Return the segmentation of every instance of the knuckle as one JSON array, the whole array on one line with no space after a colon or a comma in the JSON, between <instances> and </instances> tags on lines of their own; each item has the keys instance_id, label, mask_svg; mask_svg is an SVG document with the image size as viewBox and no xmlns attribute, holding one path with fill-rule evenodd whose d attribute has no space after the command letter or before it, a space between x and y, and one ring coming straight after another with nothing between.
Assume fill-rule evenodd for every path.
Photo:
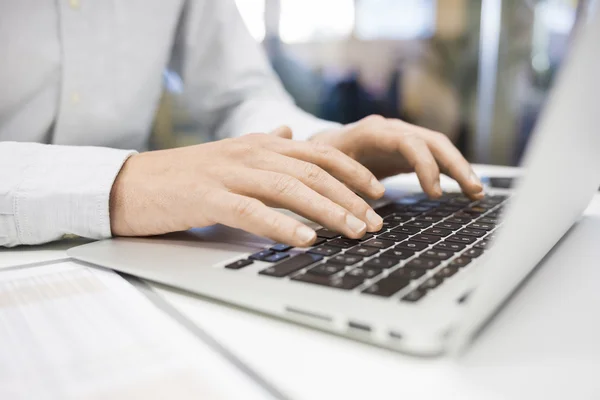
<instances>
[{"instance_id":1,"label":"knuckle","mask_svg":"<svg viewBox=\"0 0 600 400\"><path fill-rule=\"evenodd\" d=\"M378 124L383 122L387 119L383 117L383 116L375 114L367 116L362 120L366 122L366 123L373 124Z\"/></svg>"},{"instance_id":2,"label":"knuckle","mask_svg":"<svg viewBox=\"0 0 600 400\"><path fill-rule=\"evenodd\" d=\"M451 144L451 142L449 138L444 134L439 132L433 132L432 134L433 140L435 140L437 142L449 144Z\"/></svg>"},{"instance_id":3,"label":"knuckle","mask_svg":"<svg viewBox=\"0 0 600 400\"><path fill-rule=\"evenodd\" d=\"M304 168L304 173L308 181L313 182L318 182L324 179L324 177L325 173L323 169L316 165L311 163L306 163L305 167Z\"/></svg>"},{"instance_id":4,"label":"knuckle","mask_svg":"<svg viewBox=\"0 0 600 400\"><path fill-rule=\"evenodd\" d=\"M349 205L350 209L359 214L364 213L370 208L366 202L355 195L353 200L351 200Z\"/></svg>"},{"instance_id":5,"label":"knuckle","mask_svg":"<svg viewBox=\"0 0 600 400\"><path fill-rule=\"evenodd\" d=\"M268 137L268 135L264 133L251 133L241 137L241 139L246 140L244 141L255 142L261 140L262 140L266 137Z\"/></svg>"},{"instance_id":6,"label":"knuckle","mask_svg":"<svg viewBox=\"0 0 600 400\"><path fill-rule=\"evenodd\" d=\"M288 194L293 192L297 189L298 185L298 181L294 178L290 176L286 175L281 175L275 179L273 187L274 190L277 195L283 195Z\"/></svg>"},{"instance_id":7,"label":"knuckle","mask_svg":"<svg viewBox=\"0 0 600 400\"><path fill-rule=\"evenodd\" d=\"M263 218L265 225L269 227L269 229L273 231L274 232L280 232L282 229L283 224L282 223L281 219L277 213L270 213Z\"/></svg>"},{"instance_id":8,"label":"knuckle","mask_svg":"<svg viewBox=\"0 0 600 400\"><path fill-rule=\"evenodd\" d=\"M330 156L333 152L334 148L333 147L322 142L317 141L315 142L311 142L312 147L315 152L323 156Z\"/></svg>"},{"instance_id":9,"label":"knuckle","mask_svg":"<svg viewBox=\"0 0 600 400\"><path fill-rule=\"evenodd\" d=\"M234 140L228 144L228 149L233 156L240 157L245 157L255 152L256 148L249 140L244 139L240 140Z\"/></svg>"},{"instance_id":10,"label":"knuckle","mask_svg":"<svg viewBox=\"0 0 600 400\"><path fill-rule=\"evenodd\" d=\"M235 203L233 211L236 216L240 218L245 218L251 215L253 215L260 206L260 201L253 199L243 199Z\"/></svg>"}]
</instances>

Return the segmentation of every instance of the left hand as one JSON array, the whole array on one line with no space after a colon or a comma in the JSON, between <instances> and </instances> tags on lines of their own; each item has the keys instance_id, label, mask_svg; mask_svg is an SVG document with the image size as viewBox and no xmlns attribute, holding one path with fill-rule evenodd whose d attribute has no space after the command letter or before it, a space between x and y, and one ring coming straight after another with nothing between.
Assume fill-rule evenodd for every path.
<instances>
[{"instance_id":1,"label":"left hand","mask_svg":"<svg viewBox=\"0 0 600 400\"><path fill-rule=\"evenodd\" d=\"M376 115L372 115L352 124L347 125L340 129L320 133L312 137L310 141L318 141L333 146L365 166L379 179L407 172L415 172L425 193L434 198L442 195L440 184L440 171L456 180L466 195L474 199L479 199L484 196L482 184L465 158L445 135L395 119L388 119Z\"/></svg>"}]
</instances>

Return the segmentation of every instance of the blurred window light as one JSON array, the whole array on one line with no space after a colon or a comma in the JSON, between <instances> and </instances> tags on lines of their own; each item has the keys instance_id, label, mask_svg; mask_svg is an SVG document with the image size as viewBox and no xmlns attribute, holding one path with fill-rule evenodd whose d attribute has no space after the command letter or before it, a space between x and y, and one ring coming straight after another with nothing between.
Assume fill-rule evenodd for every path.
<instances>
[{"instance_id":1,"label":"blurred window light","mask_svg":"<svg viewBox=\"0 0 600 400\"><path fill-rule=\"evenodd\" d=\"M435 32L436 16L436 0L357 0L355 35L362 40L391 39L415 39L429 37Z\"/></svg>"},{"instance_id":2,"label":"blurred window light","mask_svg":"<svg viewBox=\"0 0 600 400\"><path fill-rule=\"evenodd\" d=\"M235 0L236 4L244 22L254 39L260 42L265 38L265 0Z\"/></svg>"},{"instance_id":3,"label":"blurred window light","mask_svg":"<svg viewBox=\"0 0 600 400\"><path fill-rule=\"evenodd\" d=\"M575 21L576 13L576 9L570 1L561 0L554 0L545 2L539 3L536 9L536 13L539 13L543 23L549 31L553 33L566 35L570 33Z\"/></svg>"},{"instance_id":4,"label":"blurred window light","mask_svg":"<svg viewBox=\"0 0 600 400\"><path fill-rule=\"evenodd\" d=\"M299 43L315 41L342 39L352 34L354 27L354 0L281 0L281 11L279 29L281 40L286 43Z\"/></svg>"}]
</instances>

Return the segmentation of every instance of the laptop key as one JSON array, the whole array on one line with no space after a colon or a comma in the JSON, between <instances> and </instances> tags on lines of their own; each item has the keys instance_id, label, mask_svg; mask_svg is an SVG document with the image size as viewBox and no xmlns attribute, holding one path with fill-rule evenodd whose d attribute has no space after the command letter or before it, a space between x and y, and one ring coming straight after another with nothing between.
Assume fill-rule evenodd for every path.
<instances>
[{"instance_id":1,"label":"laptop key","mask_svg":"<svg viewBox=\"0 0 600 400\"><path fill-rule=\"evenodd\" d=\"M250 259L255 260L263 261L265 258L274 254L276 253L270 250L263 250L249 256Z\"/></svg>"},{"instance_id":2,"label":"laptop key","mask_svg":"<svg viewBox=\"0 0 600 400\"><path fill-rule=\"evenodd\" d=\"M495 224L490 224L479 222L474 222L467 226L467 228L472 229L489 231L494 229L495 228Z\"/></svg>"},{"instance_id":3,"label":"laptop key","mask_svg":"<svg viewBox=\"0 0 600 400\"><path fill-rule=\"evenodd\" d=\"M486 217L484 217L477 219L477 222L483 224L490 224L494 225L498 223L498 219L493 218L489 218L487 215Z\"/></svg>"},{"instance_id":4,"label":"laptop key","mask_svg":"<svg viewBox=\"0 0 600 400\"><path fill-rule=\"evenodd\" d=\"M444 237L449 235L453 233L451 230L435 227L423 231L425 232L422 233L426 235L431 235Z\"/></svg>"},{"instance_id":5,"label":"laptop key","mask_svg":"<svg viewBox=\"0 0 600 400\"><path fill-rule=\"evenodd\" d=\"M435 225L433 228L440 228L453 231L462 228L462 224L452 223L443 221Z\"/></svg>"},{"instance_id":6,"label":"laptop key","mask_svg":"<svg viewBox=\"0 0 600 400\"><path fill-rule=\"evenodd\" d=\"M464 207L461 205L453 205L447 204L438 208L438 210L443 211L449 211L452 213L460 210Z\"/></svg>"},{"instance_id":7,"label":"laptop key","mask_svg":"<svg viewBox=\"0 0 600 400\"><path fill-rule=\"evenodd\" d=\"M433 249L436 250L451 251L455 253L460 251L464 249L466 245L458 243L446 242L441 242L434 246Z\"/></svg>"},{"instance_id":8,"label":"laptop key","mask_svg":"<svg viewBox=\"0 0 600 400\"><path fill-rule=\"evenodd\" d=\"M325 263L316 266L308 270L307 273L315 274L320 275L327 276L335 274L343 270L345 266Z\"/></svg>"},{"instance_id":9,"label":"laptop key","mask_svg":"<svg viewBox=\"0 0 600 400\"><path fill-rule=\"evenodd\" d=\"M369 267L367 266L361 266L363 267L358 267L353 269L346 273L346 276L350 276L358 278L363 279L363 280L370 279L382 273L382 269Z\"/></svg>"},{"instance_id":10,"label":"laptop key","mask_svg":"<svg viewBox=\"0 0 600 400\"><path fill-rule=\"evenodd\" d=\"M401 233L407 235L412 235L417 233L421 231L421 229L416 227L404 225L395 228L390 231L396 233Z\"/></svg>"},{"instance_id":11,"label":"laptop key","mask_svg":"<svg viewBox=\"0 0 600 400\"><path fill-rule=\"evenodd\" d=\"M441 209L436 209L438 210L433 210L428 212L423 215L427 216L442 217L447 217L451 215L454 211L443 210Z\"/></svg>"},{"instance_id":12,"label":"laptop key","mask_svg":"<svg viewBox=\"0 0 600 400\"><path fill-rule=\"evenodd\" d=\"M314 246L312 247L318 246L326 242L327 240L327 239L319 237L317 237L315 241L312 246Z\"/></svg>"},{"instance_id":13,"label":"laptop key","mask_svg":"<svg viewBox=\"0 0 600 400\"><path fill-rule=\"evenodd\" d=\"M484 250L488 248L490 244L490 241L488 240L480 240L480 241L476 243L474 247L478 249L480 249Z\"/></svg>"},{"instance_id":14,"label":"laptop key","mask_svg":"<svg viewBox=\"0 0 600 400\"><path fill-rule=\"evenodd\" d=\"M458 272L459 268L455 266L446 266L436 273L434 276L444 278L442 279L448 278L452 276Z\"/></svg>"},{"instance_id":15,"label":"laptop key","mask_svg":"<svg viewBox=\"0 0 600 400\"><path fill-rule=\"evenodd\" d=\"M384 218L385 221L395 222L400 223L408 221L412 218L404 215L393 214Z\"/></svg>"},{"instance_id":16,"label":"laptop key","mask_svg":"<svg viewBox=\"0 0 600 400\"><path fill-rule=\"evenodd\" d=\"M293 248L293 247L286 244L281 243L277 243L270 248L270 250L277 252L285 252Z\"/></svg>"},{"instance_id":17,"label":"laptop key","mask_svg":"<svg viewBox=\"0 0 600 400\"><path fill-rule=\"evenodd\" d=\"M433 200L426 200L419 202L418 205L428 207L434 208L438 207L443 204L442 203L441 201Z\"/></svg>"},{"instance_id":18,"label":"laptop key","mask_svg":"<svg viewBox=\"0 0 600 400\"><path fill-rule=\"evenodd\" d=\"M406 295L401 299L402 301L411 302L416 302L425 296L427 292L423 290L419 289L416 289Z\"/></svg>"},{"instance_id":19,"label":"laptop key","mask_svg":"<svg viewBox=\"0 0 600 400\"><path fill-rule=\"evenodd\" d=\"M336 232L334 232L324 228L323 228L316 231L317 236L320 237L327 239L332 239L340 236L340 234Z\"/></svg>"},{"instance_id":20,"label":"laptop key","mask_svg":"<svg viewBox=\"0 0 600 400\"><path fill-rule=\"evenodd\" d=\"M347 254L343 254L337 255L329 259L328 262L344 265L346 266L353 265L363 260L363 256L354 255L350 255L346 253Z\"/></svg>"},{"instance_id":21,"label":"laptop key","mask_svg":"<svg viewBox=\"0 0 600 400\"><path fill-rule=\"evenodd\" d=\"M450 262L449 266L461 268L469 264L472 260L472 259L468 257L461 256L456 258Z\"/></svg>"},{"instance_id":22,"label":"laptop key","mask_svg":"<svg viewBox=\"0 0 600 400\"><path fill-rule=\"evenodd\" d=\"M353 255L357 255L360 256L367 257L371 256L379 252L379 249L370 247L358 246L357 246L348 250L343 254L347 255L349 254Z\"/></svg>"},{"instance_id":23,"label":"laptop key","mask_svg":"<svg viewBox=\"0 0 600 400\"><path fill-rule=\"evenodd\" d=\"M341 250L340 248L332 247L326 245L322 245L322 246L315 247L308 250L309 253L322 255L325 256L331 256L336 254L340 252Z\"/></svg>"},{"instance_id":24,"label":"laptop key","mask_svg":"<svg viewBox=\"0 0 600 400\"><path fill-rule=\"evenodd\" d=\"M406 259L414 255L415 251L401 249L397 249L396 248L388 250L381 254L381 256L386 257L402 260Z\"/></svg>"},{"instance_id":25,"label":"laptop key","mask_svg":"<svg viewBox=\"0 0 600 400\"><path fill-rule=\"evenodd\" d=\"M455 213L454 214L451 218L458 218L465 219L469 221L477 217L477 215L467 213L462 211L459 211ZM454 222L449 219L447 220L451 222Z\"/></svg>"},{"instance_id":26,"label":"laptop key","mask_svg":"<svg viewBox=\"0 0 600 400\"><path fill-rule=\"evenodd\" d=\"M377 248L381 249L385 249L390 247L394 245L395 244L393 241L382 239L375 238L363 243L361 243L365 246Z\"/></svg>"},{"instance_id":27,"label":"laptop key","mask_svg":"<svg viewBox=\"0 0 600 400\"><path fill-rule=\"evenodd\" d=\"M422 221L424 222L435 223L440 221L444 218L437 216L424 215L417 218L415 219L418 221Z\"/></svg>"},{"instance_id":28,"label":"laptop key","mask_svg":"<svg viewBox=\"0 0 600 400\"><path fill-rule=\"evenodd\" d=\"M363 264L363 266L375 268L384 269L390 268L398 264L399 260L398 259L383 257L378 257L370 260L369 260Z\"/></svg>"},{"instance_id":29,"label":"laptop key","mask_svg":"<svg viewBox=\"0 0 600 400\"><path fill-rule=\"evenodd\" d=\"M416 251L420 251L428 247L429 246L425 243L420 242L416 242L410 240L403 242L402 242L393 248L396 249L402 249Z\"/></svg>"},{"instance_id":30,"label":"laptop key","mask_svg":"<svg viewBox=\"0 0 600 400\"><path fill-rule=\"evenodd\" d=\"M471 218L457 217L455 214L453 217L449 218L443 222L447 222L455 224L460 224L462 225L467 224L471 222Z\"/></svg>"},{"instance_id":31,"label":"laptop key","mask_svg":"<svg viewBox=\"0 0 600 400\"><path fill-rule=\"evenodd\" d=\"M462 255L465 256L472 258L476 258L480 256L483 252L483 250L475 248L471 248L463 253Z\"/></svg>"},{"instance_id":32,"label":"laptop key","mask_svg":"<svg viewBox=\"0 0 600 400\"><path fill-rule=\"evenodd\" d=\"M286 258L290 257L290 254L288 253L280 252L276 252L275 254L268 256L263 259L263 261L270 262L278 262Z\"/></svg>"},{"instance_id":33,"label":"laptop key","mask_svg":"<svg viewBox=\"0 0 600 400\"><path fill-rule=\"evenodd\" d=\"M443 278L441 277L434 276L434 277L428 279L419 286L419 289L422 290L426 291L437 288L443 281Z\"/></svg>"},{"instance_id":34,"label":"laptop key","mask_svg":"<svg viewBox=\"0 0 600 400\"><path fill-rule=\"evenodd\" d=\"M390 240L398 242L402 241L408 238L408 235L394 232L387 232L389 233L385 233L378 236L379 239L383 239Z\"/></svg>"},{"instance_id":35,"label":"laptop key","mask_svg":"<svg viewBox=\"0 0 600 400\"><path fill-rule=\"evenodd\" d=\"M434 268L440 264L439 260L423 258L415 258L407 263L404 268L413 268L424 269L428 270Z\"/></svg>"},{"instance_id":36,"label":"laptop key","mask_svg":"<svg viewBox=\"0 0 600 400\"><path fill-rule=\"evenodd\" d=\"M476 237L470 236L454 235L449 237L445 240L448 242L452 242L464 244L470 244L474 243L477 239Z\"/></svg>"},{"instance_id":37,"label":"laptop key","mask_svg":"<svg viewBox=\"0 0 600 400\"><path fill-rule=\"evenodd\" d=\"M477 238L485 236L488 232L483 230L465 228L461 230L456 233L460 235L471 236L477 237Z\"/></svg>"},{"instance_id":38,"label":"laptop key","mask_svg":"<svg viewBox=\"0 0 600 400\"><path fill-rule=\"evenodd\" d=\"M444 250L428 250L421 254L422 257L435 259L438 260L446 260L453 256L454 254L453 252Z\"/></svg>"},{"instance_id":39,"label":"laptop key","mask_svg":"<svg viewBox=\"0 0 600 400\"><path fill-rule=\"evenodd\" d=\"M427 228L431 226L432 222L426 221L418 221L414 220L416 221L411 221L408 223L401 226L408 226L416 228L423 229Z\"/></svg>"},{"instance_id":40,"label":"laptop key","mask_svg":"<svg viewBox=\"0 0 600 400\"><path fill-rule=\"evenodd\" d=\"M242 259L229 264L224 267L224 268L237 270L247 266L253 264L253 261L248 259Z\"/></svg>"},{"instance_id":41,"label":"laptop key","mask_svg":"<svg viewBox=\"0 0 600 400\"><path fill-rule=\"evenodd\" d=\"M272 266L260 271L259 274L275 277L283 277L306 267L323 259L323 256L317 254L303 253L290 258Z\"/></svg>"},{"instance_id":42,"label":"laptop key","mask_svg":"<svg viewBox=\"0 0 600 400\"><path fill-rule=\"evenodd\" d=\"M337 239L331 240L327 242L328 247L329 246L333 246L343 248L349 248L357 245L361 242L360 241L356 239L349 239L339 238Z\"/></svg>"},{"instance_id":43,"label":"laptop key","mask_svg":"<svg viewBox=\"0 0 600 400\"><path fill-rule=\"evenodd\" d=\"M406 279L399 278L393 277L389 277L382 279L362 291L364 293L385 297L389 297L396 293L410 284L410 280Z\"/></svg>"},{"instance_id":44,"label":"laptop key","mask_svg":"<svg viewBox=\"0 0 600 400\"><path fill-rule=\"evenodd\" d=\"M433 235L418 234L410 238L411 241L423 242L424 243L430 244L434 244L441 240L441 237Z\"/></svg>"},{"instance_id":45,"label":"laptop key","mask_svg":"<svg viewBox=\"0 0 600 400\"><path fill-rule=\"evenodd\" d=\"M463 210L465 213L479 215L484 213L488 211L486 208L479 206L473 206Z\"/></svg>"},{"instance_id":46,"label":"laptop key","mask_svg":"<svg viewBox=\"0 0 600 400\"><path fill-rule=\"evenodd\" d=\"M415 211L407 211L409 210L405 211L398 212L394 214L395 216L404 217L410 219L417 216L421 214L423 212ZM403 222L401 221L400 221L398 222Z\"/></svg>"},{"instance_id":47,"label":"laptop key","mask_svg":"<svg viewBox=\"0 0 600 400\"><path fill-rule=\"evenodd\" d=\"M351 276L345 275L340 277L338 276L324 276L312 274L303 274L292 277L291 280L297 281L335 288L345 290L349 290L354 288L358 286L363 283L363 279Z\"/></svg>"},{"instance_id":48,"label":"laptop key","mask_svg":"<svg viewBox=\"0 0 600 400\"><path fill-rule=\"evenodd\" d=\"M412 280L413 279L417 279L424 275L427 271L424 269L419 269L403 267L396 270L392 272L389 276L399 278Z\"/></svg>"},{"instance_id":49,"label":"laptop key","mask_svg":"<svg viewBox=\"0 0 600 400\"><path fill-rule=\"evenodd\" d=\"M421 213L429 211L434 207L423 205L420 202L419 204L407 207L407 211L417 212Z\"/></svg>"}]
</instances>

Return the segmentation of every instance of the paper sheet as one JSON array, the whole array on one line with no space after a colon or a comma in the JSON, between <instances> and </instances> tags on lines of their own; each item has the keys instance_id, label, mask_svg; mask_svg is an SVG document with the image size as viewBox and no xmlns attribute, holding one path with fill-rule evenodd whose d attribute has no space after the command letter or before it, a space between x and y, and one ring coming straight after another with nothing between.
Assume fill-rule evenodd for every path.
<instances>
[{"instance_id":1,"label":"paper sheet","mask_svg":"<svg viewBox=\"0 0 600 400\"><path fill-rule=\"evenodd\" d=\"M69 261L44 266L0 271L0 399L193 399L263 399L268 397L267 393L213 350L157 308L133 286L114 272L85 267Z\"/></svg>"}]
</instances>

